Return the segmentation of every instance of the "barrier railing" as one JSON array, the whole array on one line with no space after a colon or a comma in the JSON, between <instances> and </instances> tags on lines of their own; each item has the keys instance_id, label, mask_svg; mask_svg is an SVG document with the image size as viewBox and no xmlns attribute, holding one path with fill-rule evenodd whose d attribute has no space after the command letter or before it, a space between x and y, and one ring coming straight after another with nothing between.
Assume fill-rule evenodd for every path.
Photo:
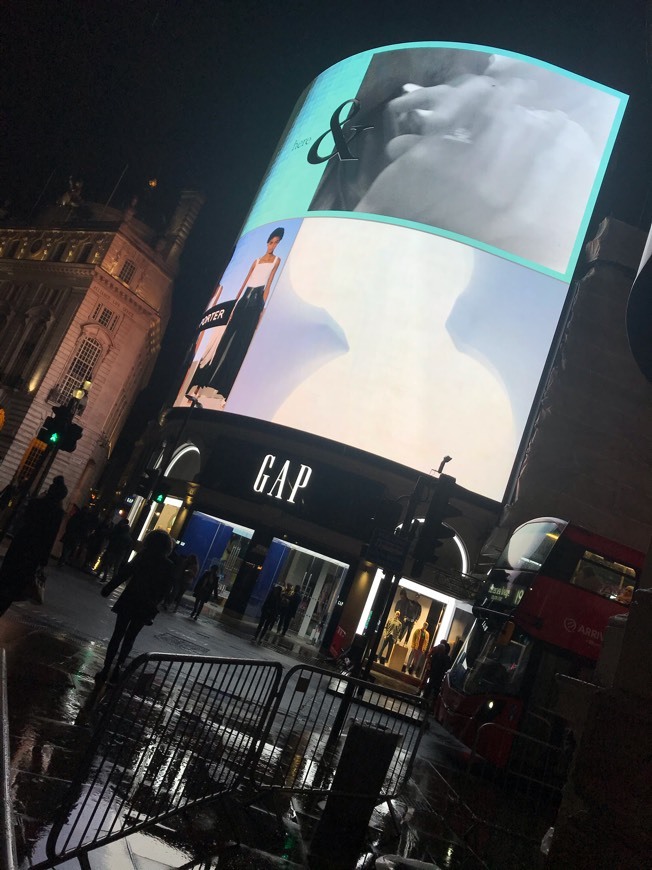
<instances>
[{"instance_id":1,"label":"barrier railing","mask_svg":"<svg viewBox=\"0 0 652 870\"><path fill-rule=\"evenodd\" d=\"M65 860L82 857L92 850L163 821L187 809L207 803L235 790L248 770L268 719L269 710L277 693L282 671L278 663L208 657L151 654L138 657L127 669L119 686L115 687L49 835L46 847L47 858L33 867L53 867Z\"/></svg>"},{"instance_id":2,"label":"barrier railing","mask_svg":"<svg viewBox=\"0 0 652 870\"><path fill-rule=\"evenodd\" d=\"M419 856L455 870L462 868L504 867L513 870L529 870L538 864L540 843L549 826L554 823L570 758L562 747L492 723L486 723L479 728L470 756L464 766L448 765L439 766L431 761L421 758L407 795L407 800L412 809L409 826L424 850ZM497 755L508 757L506 765L498 770L481 756L478 749L489 744Z\"/></svg>"},{"instance_id":3,"label":"barrier railing","mask_svg":"<svg viewBox=\"0 0 652 870\"><path fill-rule=\"evenodd\" d=\"M14 870L17 866L14 820L9 781L10 775L9 730L8 722L6 655L4 649L0 649L0 870Z\"/></svg>"},{"instance_id":4,"label":"barrier railing","mask_svg":"<svg viewBox=\"0 0 652 870\"><path fill-rule=\"evenodd\" d=\"M472 752L467 765L467 783L471 789L478 781L499 782L501 789L501 800L499 804L494 800L491 813L486 811L482 814L489 823L538 844L549 825L553 824L561 797L562 788L567 776L570 757L561 747L494 723L485 723L478 730ZM506 766L498 772L479 755L477 747L489 743L502 749L501 743L510 751Z\"/></svg>"},{"instance_id":5,"label":"barrier railing","mask_svg":"<svg viewBox=\"0 0 652 870\"><path fill-rule=\"evenodd\" d=\"M103 709L89 745L51 828L46 845L46 858L35 856L33 870L43 870L75 858L88 868L88 853L139 831L156 827L185 811L235 795L251 804L260 794L284 792L297 795L334 794L333 779L352 722L392 737L391 758L377 802L390 801L409 777L425 725L426 711L421 699L308 665L293 667L284 677L279 663L197 656L151 654L137 657L102 703ZM345 792L355 798L356 785Z\"/></svg>"},{"instance_id":6,"label":"barrier railing","mask_svg":"<svg viewBox=\"0 0 652 870\"><path fill-rule=\"evenodd\" d=\"M300 665L291 669L283 679L264 739L261 743L251 778L261 792L268 789L298 793L329 791L345 738L351 722L398 736L397 745L378 799L379 803L395 796L410 774L425 724L427 710L422 700L414 696L394 691L348 676L342 676L321 668Z\"/></svg>"}]
</instances>

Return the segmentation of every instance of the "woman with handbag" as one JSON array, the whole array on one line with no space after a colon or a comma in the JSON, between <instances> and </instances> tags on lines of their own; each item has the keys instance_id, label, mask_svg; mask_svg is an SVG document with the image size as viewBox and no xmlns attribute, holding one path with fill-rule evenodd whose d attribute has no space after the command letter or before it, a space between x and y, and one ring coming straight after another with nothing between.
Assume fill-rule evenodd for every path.
<instances>
[{"instance_id":1,"label":"woman with handbag","mask_svg":"<svg viewBox=\"0 0 652 870\"><path fill-rule=\"evenodd\" d=\"M37 585L43 581L37 579L37 573L42 576L64 516L62 502L68 492L62 476L56 476L44 496L29 501L22 519L4 558L0 571L0 616L6 611L14 601L30 599L37 600Z\"/></svg>"},{"instance_id":2,"label":"woman with handbag","mask_svg":"<svg viewBox=\"0 0 652 870\"><path fill-rule=\"evenodd\" d=\"M131 650L137 636L144 626L152 624L158 612L158 607L169 591L173 578L173 566L169 558L173 544L169 535L164 530L154 530L145 537L142 551L130 562L125 565L101 590L101 595L106 598L123 583L128 583L111 610L116 613L116 624L108 645L103 669L95 676L96 682L103 683L108 679L113 661L117 653L117 663L112 675L113 682L119 678L120 670Z\"/></svg>"}]
</instances>

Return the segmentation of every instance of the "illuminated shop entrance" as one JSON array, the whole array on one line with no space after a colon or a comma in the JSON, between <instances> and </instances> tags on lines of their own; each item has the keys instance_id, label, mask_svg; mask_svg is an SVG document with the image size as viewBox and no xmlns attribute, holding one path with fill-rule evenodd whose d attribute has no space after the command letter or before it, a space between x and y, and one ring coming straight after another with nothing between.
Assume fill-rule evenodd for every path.
<instances>
[{"instance_id":1,"label":"illuminated shop entrance","mask_svg":"<svg viewBox=\"0 0 652 870\"><path fill-rule=\"evenodd\" d=\"M472 619L471 606L409 579L404 578L399 582L378 648L378 663L392 670L420 678L428 651L442 640L447 640L452 647L459 643ZM376 573L356 630L356 634L362 634L367 626L373 604L384 573L379 569Z\"/></svg>"},{"instance_id":2,"label":"illuminated shop entrance","mask_svg":"<svg viewBox=\"0 0 652 870\"><path fill-rule=\"evenodd\" d=\"M262 604L273 587L277 585L284 587L299 587L301 598L297 611L290 624L289 632L316 645L320 643L330 616L335 605L348 569L348 564L335 560L311 550L274 538L268 550L265 561L246 608L245 617L259 619Z\"/></svg>"}]
</instances>

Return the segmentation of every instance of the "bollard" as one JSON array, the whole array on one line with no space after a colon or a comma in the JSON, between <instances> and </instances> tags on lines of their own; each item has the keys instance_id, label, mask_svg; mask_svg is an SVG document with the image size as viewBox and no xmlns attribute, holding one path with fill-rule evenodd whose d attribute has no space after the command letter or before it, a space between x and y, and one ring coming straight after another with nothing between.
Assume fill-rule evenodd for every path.
<instances>
[{"instance_id":1,"label":"bollard","mask_svg":"<svg viewBox=\"0 0 652 870\"><path fill-rule=\"evenodd\" d=\"M350 727L323 812L315 829L309 848L309 867L313 870L343 870L355 868L365 839L371 814L378 803L380 794L399 739L399 735L354 722Z\"/></svg>"}]
</instances>

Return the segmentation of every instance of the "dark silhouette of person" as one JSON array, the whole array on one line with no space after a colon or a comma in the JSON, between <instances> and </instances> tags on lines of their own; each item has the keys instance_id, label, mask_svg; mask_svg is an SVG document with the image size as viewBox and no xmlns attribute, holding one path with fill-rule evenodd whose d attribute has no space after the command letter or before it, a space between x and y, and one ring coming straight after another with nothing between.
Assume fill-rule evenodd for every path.
<instances>
[{"instance_id":1,"label":"dark silhouette of person","mask_svg":"<svg viewBox=\"0 0 652 870\"><path fill-rule=\"evenodd\" d=\"M447 641L442 640L439 644L432 648L427 658L424 673L420 687L425 697L432 703L439 693L444 676L451 666L452 662L449 654L450 650L450 646Z\"/></svg>"},{"instance_id":2,"label":"dark silhouette of person","mask_svg":"<svg viewBox=\"0 0 652 870\"><path fill-rule=\"evenodd\" d=\"M217 598L217 594L219 583L223 580L224 574L222 566L218 563L211 566L208 571L204 572L197 583L194 590L195 604L191 613L191 618L197 620L205 604L212 597Z\"/></svg>"},{"instance_id":3,"label":"dark silhouette of person","mask_svg":"<svg viewBox=\"0 0 652 870\"><path fill-rule=\"evenodd\" d=\"M101 519L97 518L94 527L90 533L87 541L85 557L85 567L87 571L94 572L102 552L107 542L111 528L111 524L107 518Z\"/></svg>"},{"instance_id":4,"label":"dark silhouette of person","mask_svg":"<svg viewBox=\"0 0 652 870\"><path fill-rule=\"evenodd\" d=\"M101 595L106 598L123 583L127 585L111 609L116 613L116 624L109 642L103 668L95 677L97 682L104 682L110 678L115 681L119 678L120 670L131 650L137 636L144 627L152 624L158 612L158 606L163 600L171 587L173 565L169 558L173 544L169 535L164 530L153 530L144 539L142 551L101 589ZM111 675L111 666L117 653L117 664Z\"/></svg>"},{"instance_id":5,"label":"dark silhouette of person","mask_svg":"<svg viewBox=\"0 0 652 870\"><path fill-rule=\"evenodd\" d=\"M172 604L172 613L176 612L185 592L190 589L199 571L199 562L198 558L194 553L174 561L173 582L169 595L165 602L166 609Z\"/></svg>"},{"instance_id":6,"label":"dark silhouette of person","mask_svg":"<svg viewBox=\"0 0 652 870\"><path fill-rule=\"evenodd\" d=\"M14 601L22 600L38 569L46 566L53 546L64 516L62 502L68 492L62 476L56 476L44 495L29 502L0 568L0 616L4 613Z\"/></svg>"},{"instance_id":7,"label":"dark silhouette of person","mask_svg":"<svg viewBox=\"0 0 652 870\"><path fill-rule=\"evenodd\" d=\"M102 581L109 580L109 574L114 578L117 574L124 561L133 547L133 543L131 537L129 523L126 518L123 518L109 531L107 545L102 558L99 576Z\"/></svg>"},{"instance_id":8,"label":"dark silhouette of person","mask_svg":"<svg viewBox=\"0 0 652 870\"><path fill-rule=\"evenodd\" d=\"M62 549L57 565L61 566L74 563L79 556L90 531L90 513L89 508L85 507L80 510L77 508L67 521L64 532L61 538Z\"/></svg>"},{"instance_id":9,"label":"dark silhouette of person","mask_svg":"<svg viewBox=\"0 0 652 870\"><path fill-rule=\"evenodd\" d=\"M271 590L263 603L261 610L261 617L253 638L252 642L262 643L268 631L271 630L278 617L283 587L279 585L275 585Z\"/></svg>"},{"instance_id":10,"label":"dark silhouette of person","mask_svg":"<svg viewBox=\"0 0 652 870\"><path fill-rule=\"evenodd\" d=\"M277 633L284 637L292 620L296 614L302 598L300 587L295 585L289 595L282 596L281 600L280 609L278 620Z\"/></svg>"}]
</instances>

